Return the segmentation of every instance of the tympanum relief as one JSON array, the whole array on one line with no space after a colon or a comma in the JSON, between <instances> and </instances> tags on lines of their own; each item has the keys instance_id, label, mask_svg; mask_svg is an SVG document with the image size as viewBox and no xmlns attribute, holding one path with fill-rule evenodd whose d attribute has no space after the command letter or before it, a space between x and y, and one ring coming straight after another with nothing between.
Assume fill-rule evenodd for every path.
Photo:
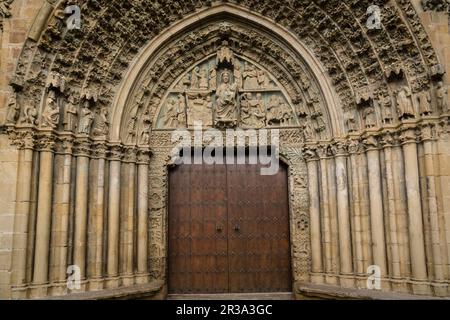
<instances>
[{"instance_id":1,"label":"tympanum relief","mask_svg":"<svg viewBox=\"0 0 450 320\"><path fill-rule=\"evenodd\" d=\"M295 109L283 90L275 81L275 77L261 67L250 61L234 53L225 40L223 42L216 54L190 68L169 90L162 104L156 123L156 129L193 128L196 122L201 122L204 128L214 127L220 129L241 127L258 129L266 127L288 127L299 126L299 120Z\"/></svg>"}]
</instances>

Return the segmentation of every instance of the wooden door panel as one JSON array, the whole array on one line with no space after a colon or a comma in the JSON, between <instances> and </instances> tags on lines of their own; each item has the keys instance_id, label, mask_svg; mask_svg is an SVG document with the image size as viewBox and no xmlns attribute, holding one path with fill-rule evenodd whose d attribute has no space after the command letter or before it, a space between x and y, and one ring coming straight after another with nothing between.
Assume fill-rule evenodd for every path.
<instances>
[{"instance_id":1,"label":"wooden door panel","mask_svg":"<svg viewBox=\"0 0 450 320\"><path fill-rule=\"evenodd\" d=\"M229 165L194 165L178 167L171 172L170 179L169 234L169 289L171 293L229 293L291 291L290 248L287 176L286 168L282 167L277 176L261 176L259 165Z\"/></svg>"}]
</instances>

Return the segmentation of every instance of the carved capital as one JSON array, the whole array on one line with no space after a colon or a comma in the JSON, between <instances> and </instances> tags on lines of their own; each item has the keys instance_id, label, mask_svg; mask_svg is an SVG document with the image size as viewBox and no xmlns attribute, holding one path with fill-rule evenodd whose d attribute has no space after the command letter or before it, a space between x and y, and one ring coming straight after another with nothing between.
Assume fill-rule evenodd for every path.
<instances>
[{"instance_id":1,"label":"carved capital","mask_svg":"<svg viewBox=\"0 0 450 320\"><path fill-rule=\"evenodd\" d=\"M68 155L69 154L73 154L74 150L74 141L73 137L66 136L68 137L60 137L58 138L59 142L56 147L56 152L60 154L64 154Z\"/></svg>"},{"instance_id":2,"label":"carved capital","mask_svg":"<svg viewBox=\"0 0 450 320\"><path fill-rule=\"evenodd\" d=\"M121 161L123 157L123 147L120 145L110 145L109 148L109 160L114 161Z\"/></svg>"},{"instance_id":3,"label":"carved capital","mask_svg":"<svg viewBox=\"0 0 450 320\"><path fill-rule=\"evenodd\" d=\"M366 149L367 150L371 150L378 149L380 145L377 137L372 135L367 137L363 140L363 144Z\"/></svg>"},{"instance_id":4,"label":"carved capital","mask_svg":"<svg viewBox=\"0 0 450 320\"><path fill-rule=\"evenodd\" d=\"M76 156L87 157L89 157L91 153L91 142L89 139L85 138L80 138L82 139L78 139L75 141L75 145L74 152Z\"/></svg>"},{"instance_id":5,"label":"carved capital","mask_svg":"<svg viewBox=\"0 0 450 320\"><path fill-rule=\"evenodd\" d=\"M12 145L17 147L19 149L33 149L35 145L35 135L34 131L30 130L22 131L17 131L13 129L9 130L8 131L9 137Z\"/></svg>"},{"instance_id":6,"label":"carved capital","mask_svg":"<svg viewBox=\"0 0 450 320\"><path fill-rule=\"evenodd\" d=\"M41 135L37 137L36 142L37 140L36 148L38 151L45 152L54 152L55 150L56 141L56 137L52 135Z\"/></svg>"},{"instance_id":7,"label":"carved capital","mask_svg":"<svg viewBox=\"0 0 450 320\"><path fill-rule=\"evenodd\" d=\"M348 153L348 144L342 140L331 145L330 148L332 155L337 156L346 156Z\"/></svg>"},{"instance_id":8,"label":"carved capital","mask_svg":"<svg viewBox=\"0 0 450 320\"><path fill-rule=\"evenodd\" d=\"M421 127L420 136L421 140L423 141L427 141L434 140L437 138L437 134L435 125L433 124L426 124Z\"/></svg>"},{"instance_id":9,"label":"carved capital","mask_svg":"<svg viewBox=\"0 0 450 320\"><path fill-rule=\"evenodd\" d=\"M137 149L133 147L126 147L124 150L123 162L130 163L136 163L137 159Z\"/></svg>"},{"instance_id":10,"label":"carved capital","mask_svg":"<svg viewBox=\"0 0 450 320\"><path fill-rule=\"evenodd\" d=\"M107 158L108 148L105 141L96 141L98 142L94 142L91 148L92 148L92 157L99 159L105 159Z\"/></svg>"},{"instance_id":11,"label":"carved capital","mask_svg":"<svg viewBox=\"0 0 450 320\"><path fill-rule=\"evenodd\" d=\"M350 140L348 146L348 150L350 154L358 154L363 152L364 150L364 146L362 142L361 141L357 139L352 139L354 140Z\"/></svg>"},{"instance_id":12,"label":"carved capital","mask_svg":"<svg viewBox=\"0 0 450 320\"><path fill-rule=\"evenodd\" d=\"M318 149L314 146L305 146L302 151L304 159L308 162L311 161L316 161L318 160L318 156L316 150Z\"/></svg>"},{"instance_id":13,"label":"carved capital","mask_svg":"<svg viewBox=\"0 0 450 320\"><path fill-rule=\"evenodd\" d=\"M417 137L415 129L407 129L403 131L402 131L400 135L400 141L404 144L417 143Z\"/></svg>"},{"instance_id":14,"label":"carved capital","mask_svg":"<svg viewBox=\"0 0 450 320\"><path fill-rule=\"evenodd\" d=\"M147 165L150 163L151 151L147 149L140 149L138 150L137 159L137 163L140 164Z\"/></svg>"}]
</instances>

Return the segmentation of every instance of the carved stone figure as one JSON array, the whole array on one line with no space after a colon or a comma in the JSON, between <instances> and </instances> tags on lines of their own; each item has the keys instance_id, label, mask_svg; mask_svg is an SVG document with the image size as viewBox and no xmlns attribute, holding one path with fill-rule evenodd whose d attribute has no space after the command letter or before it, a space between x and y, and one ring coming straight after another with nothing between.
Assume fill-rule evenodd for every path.
<instances>
[{"instance_id":1,"label":"carved stone figure","mask_svg":"<svg viewBox=\"0 0 450 320\"><path fill-rule=\"evenodd\" d=\"M166 112L164 118L164 126L167 128L174 128L178 127L178 101L174 98L169 98L166 105Z\"/></svg>"},{"instance_id":2,"label":"carved stone figure","mask_svg":"<svg viewBox=\"0 0 450 320\"><path fill-rule=\"evenodd\" d=\"M212 105L211 96L208 94L203 94L193 93L188 95L188 126L193 127L196 122L201 122L204 127L211 127L213 123L212 122L213 118L212 111Z\"/></svg>"},{"instance_id":3,"label":"carved stone figure","mask_svg":"<svg viewBox=\"0 0 450 320\"><path fill-rule=\"evenodd\" d=\"M76 128L76 124L78 112L77 107L75 102L75 98L71 95L72 96L69 96L68 102L66 105L64 115L64 121L63 119L64 125L64 130L67 131L74 131Z\"/></svg>"},{"instance_id":4,"label":"carved stone figure","mask_svg":"<svg viewBox=\"0 0 450 320\"><path fill-rule=\"evenodd\" d=\"M224 63L234 64L234 55L233 51L229 48L228 43L227 41L223 41L222 44L217 53L217 65Z\"/></svg>"},{"instance_id":5,"label":"carved stone figure","mask_svg":"<svg viewBox=\"0 0 450 320\"><path fill-rule=\"evenodd\" d=\"M180 86L181 89L186 89L190 88L191 84L191 81L189 73L185 74L185 75L181 81Z\"/></svg>"},{"instance_id":6,"label":"carved stone figure","mask_svg":"<svg viewBox=\"0 0 450 320\"><path fill-rule=\"evenodd\" d=\"M185 116L186 109L186 105L185 98L181 93L178 97L177 117L178 126L185 125L186 121L186 114Z\"/></svg>"},{"instance_id":7,"label":"carved stone figure","mask_svg":"<svg viewBox=\"0 0 450 320\"><path fill-rule=\"evenodd\" d=\"M24 109L23 114L20 120L18 121L22 124L36 125L36 122L38 114L37 109L30 105L26 105Z\"/></svg>"},{"instance_id":8,"label":"carved stone figure","mask_svg":"<svg viewBox=\"0 0 450 320\"><path fill-rule=\"evenodd\" d=\"M444 113L448 113L449 111L448 98L448 90L444 87L443 82L439 82L436 91L437 104L438 110L440 110Z\"/></svg>"},{"instance_id":9,"label":"carved stone figure","mask_svg":"<svg viewBox=\"0 0 450 320\"><path fill-rule=\"evenodd\" d=\"M191 79L191 88L194 89L199 89L200 73L200 68L196 66L192 72Z\"/></svg>"},{"instance_id":10,"label":"carved stone figure","mask_svg":"<svg viewBox=\"0 0 450 320\"><path fill-rule=\"evenodd\" d=\"M242 77L241 66L238 64L237 64L234 69L234 79L238 89L240 89L239 90L243 88L243 81Z\"/></svg>"},{"instance_id":11,"label":"carved stone figure","mask_svg":"<svg viewBox=\"0 0 450 320\"><path fill-rule=\"evenodd\" d=\"M272 95L269 100L267 114L267 124L268 126L281 124L282 117L280 105L280 100L278 96L276 95Z\"/></svg>"},{"instance_id":12,"label":"carved stone figure","mask_svg":"<svg viewBox=\"0 0 450 320\"><path fill-rule=\"evenodd\" d=\"M99 112L96 117L95 124L93 130L93 135L96 136L105 136L108 134L109 130L109 118L108 120L109 114L107 107L103 107Z\"/></svg>"},{"instance_id":13,"label":"carved stone figure","mask_svg":"<svg viewBox=\"0 0 450 320\"><path fill-rule=\"evenodd\" d=\"M257 129L265 127L265 111L264 102L262 98L262 94L260 93L257 94L255 99L252 93L247 93L243 95L241 102L241 120L243 125L248 127L257 128Z\"/></svg>"},{"instance_id":14,"label":"carved stone figure","mask_svg":"<svg viewBox=\"0 0 450 320\"><path fill-rule=\"evenodd\" d=\"M210 90L215 91L217 88L217 70L214 68L213 67L210 71L209 78L209 84Z\"/></svg>"},{"instance_id":15,"label":"carved stone figure","mask_svg":"<svg viewBox=\"0 0 450 320\"><path fill-rule=\"evenodd\" d=\"M261 88L267 88L269 85L269 81L265 71L263 70L258 70L257 72L258 82L258 86Z\"/></svg>"},{"instance_id":16,"label":"carved stone figure","mask_svg":"<svg viewBox=\"0 0 450 320\"><path fill-rule=\"evenodd\" d=\"M147 110L144 114L142 118L142 131L139 140L139 144L144 145L145 145L149 144L150 140L150 133L152 121L151 120L151 116L149 110Z\"/></svg>"},{"instance_id":17,"label":"carved stone figure","mask_svg":"<svg viewBox=\"0 0 450 320\"><path fill-rule=\"evenodd\" d=\"M382 109L382 113L383 121L385 124L389 124L393 122L394 117L392 111L391 97L389 96L385 96L381 95L379 98L379 103Z\"/></svg>"},{"instance_id":18,"label":"carved stone figure","mask_svg":"<svg viewBox=\"0 0 450 320\"><path fill-rule=\"evenodd\" d=\"M133 143L136 133L136 115L135 115L131 117L127 124L127 135L126 142L129 143Z\"/></svg>"},{"instance_id":19,"label":"carved stone figure","mask_svg":"<svg viewBox=\"0 0 450 320\"><path fill-rule=\"evenodd\" d=\"M357 125L354 113L355 112L349 111L346 116L346 121L347 129L349 133L352 133L357 131Z\"/></svg>"},{"instance_id":20,"label":"carved stone figure","mask_svg":"<svg viewBox=\"0 0 450 320\"><path fill-rule=\"evenodd\" d=\"M50 90L46 101L46 105L43 113L42 114L42 124L41 122L42 127L47 128L56 128L59 122L60 116L60 112L57 100L55 91L51 90Z\"/></svg>"},{"instance_id":21,"label":"carved stone figure","mask_svg":"<svg viewBox=\"0 0 450 320\"><path fill-rule=\"evenodd\" d=\"M207 90L208 88L208 76L206 68L202 68L199 75L199 88L202 90Z\"/></svg>"},{"instance_id":22,"label":"carved stone figure","mask_svg":"<svg viewBox=\"0 0 450 320\"><path fill-rule=\"evenodd\" d=\"M231 83L231 76L229 71L224 71L221 76L221 83L217 89L216 106L216 125L223 126L221 125L229 126L227 125L235 126L237 123L237 104L236 99L237 91L237 87L235 83Z\"/></svg>"},{"instance_id":23,"label":"carved stone figure","mask_svg":"<svg viewBox=\"0 0 450 320\"><path fill-rule=\"evenodd\" d=\"M83 108L81 109L79 123L79 128L78 133L83 134L90 134L92 124L94 120L94 116L93 112L89 109L89 102L90 101L86 100L83 105Z\"/></svg>"},{"instance_id":24,"label":"carved stone figure","mask_svg":"<svg viewBox=\"0 0 450 320\"><path fill-rule=\"evenodd\" d=\"M254 65L247 63L245 63L244 74L243 72L244 85L244 89L249 90L258 88L258 73Z\"/></svg>"},{"instance_id":25,"label":"carved stone figure","mask_svg":"<svg viewBox=\"0 0 450 320\"><path fill-rule=\"evenodd\" d=\"M399 118L402 119L415 118L415 112L410 98L411 96L411 92L409 88L405 86L403 86L399 91L397 95L397 105Z\"/></svg>"},{"instance_id":26,"label":"carved stone figure","mask_svg":"<svg viewBox=\"0 0 450 320\"><path fill-rule=\"evenodd\" d=\"M13 93L9 99L8 102L7 110L8 110L7 118L7 123L10 124L15 124L20 113L20 107L17 102L17 94L15 93Z\"/></svg>"},{"instance_id":27,"label":"carved stone figure","mask_svg":"<svg viewBox=\"0 0 450 320\"><path fill-rule=\"evenodd\" d=\"M363 118L365 122L365 127L369 129L369 128L373 128L376 127L377 124L375 111L374 107L370 106L363 109Z\"/></svg>"},{"instance_id":28,"label":"carved stone figure","mask_svg":"<svg viewBox=\"0 0 450 320\"><path fill-rule=\"evenodd\" d=\"M424 91L423 91L418 94L417 97L419 103L419 107L420 115L422 116L426 116L432 114L431 105L431 96L428 90Z\"/></svg>"}]
</instances>

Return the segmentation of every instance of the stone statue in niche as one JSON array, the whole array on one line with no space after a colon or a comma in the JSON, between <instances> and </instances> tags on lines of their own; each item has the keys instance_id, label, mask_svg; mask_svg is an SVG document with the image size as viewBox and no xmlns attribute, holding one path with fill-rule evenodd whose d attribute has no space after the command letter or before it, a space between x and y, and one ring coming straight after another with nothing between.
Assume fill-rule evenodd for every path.
<instances>
[{"instance_id":1,"label":"stone statue in niche","mask_svg":"<svg viewBox=\"0 0 450 320\"><path fill-rule=\"evenodd\" d=\"M191 89L199 89L200 76L200 68L196 66L192 72L191 79Z\"/></svg>"},{"instance_id":2,"label":"stone statue in niche","mask_svg":"<svg viewBox=\"0 0 450 320\"><path fill-rule=\"evenodd\" d=\"M379 103L382 109L382 113L383 121L385 124L391 124L393 121L394 117L392 113L391 102L391 97L389 96L385 96L381 95L379 98Z\"/></svg>"},{"instance_id":3,"label":"stone statue in niche","mask_svg":"<svg viewBox=\"0 0 450 320\"><path fill-rule=\"evenodd\" d=\"M202 90L208 90L208 76L206 68L202 68L199 75L199 88Z\"/></svg>"},{"instance_id":4,"label":"stone statue in niche","mask_svg":"<svg viewBox=\"0 0 450 320\"><path fill-rule=\"evenodd\" d=\"M227 63L233 65L234 63L234 55L233 51L229 48L228 41L223 41L217 53L217 58L216 65L222 64L223 63Z\"/></svg>"},{"instance_id":5,"label":"stone statue in niche","mask_svg":"<svg viewBox=\"0 0 450 320\"><path fill-rule=\"evenodd\" d=\"M37 118L38 114L37 109L30 105L26 105L24 109L23 114L19 121L22 124L35 125L36 123Z\"/></svg>"},{"instance_id":6,"label":"stone statue in niche","mask_svg":"<svg viewBox=\"0 0 450 320\"><path fill-rule=\"evenodd\" d=\"M90 104L88 100L86 100L83 105L83 107L81 110L80 115L79 128L78 133L82 134L86 134L89 135L90 133L92 124L95 118L93 113L90 109Z\"/></svg>"},{"instance_id":7,"label":"stone statue in niche","mask_svg":"<svg viewBox=\"0 0 450 320\"><path fill-rule=\"evenodd\" d=\"M399 119L404 119L415 118L415 112L410 97L411 97L411 93L410 89L406 86L404 86L398 91L397 96L397 104Z\"/></svg>"},{"instance_id":8,"label":"stone statue in niche","mask_svg":"<svg viewBox=\"0 0 450 320\"><path fill-rule=\"evenodd\" d=\"M444 113L448 113L449 111L448 98L448 90L444 87L443 82L439 82L436 91L437 104L438 110L440 110Z\"/></svg>"},{"instance_id":9,"label":"stone statue in niche","mask_svg":"<svg viewBox=\"0 0 450 320\"><path fill-rule=\"evenodd\" d=\"M139 138L139 144L144 145L148 145L150 141L150 133L152 121L151 120L150 111L148 110L147 109L142 118L142 130L141 134Z\"/></svg>"},{"instance_id":10,"label":"stone statue in niche","mask_svg":"<svg viewBox=\"0 0 450 320\"><path fill-rule=\"evenodd\" d=\"M245 90L257 89L258 87L258 73L254 65L245 62L245 66L243 74L244 84L243 86Z\"/></svg>"},{"instance_id":11,"label":"stone statue in niche","mask_svg":"<svg viewBox=\"0 0 450 320\"><path fill-rule=\"evenodd\" d=\"M428 90L427 90L420 92L417 96L417 98L419 103L419 107L420 115L423 116L427 116L432 114L431 105L431 96Z\"/></svg>"},{"instance_id":12,"label":"stone statue in niche","mask_svg":"<svg viewBox=\"0 0 450 320\"><path fill-rule=\"evenodd\" d=\"M42 114L42 124L41 122L42 127L55 129L57 126L59 122L60 116L60 111L57 100L55 91L51 90L50 90L47 97L46 104L44 111Z\"/></svg>"},{"instance_id":13,"label":"stone statue in niche","mask_svg":"<svg viewBox=\"0 0 450 320\"><path fill-rule=\"evenodd\" d=\"M11 96L8 101L8 109L7 119L6 119L8 124L15 124L20 113L20 107L17 102L17 94L14 92Z\"/></svg>"},{"instance_id":14,"label":"stone statue in niche","mask_svg":"<svg viewBox=\"0 0 450 320\"><path fill-rule=\"evenodd\" d=\"M357 125L354 113L352 111L348 111L346 117L346 121L347 129L349 133L357 132Z\"/></svg>"},{"instance_id":15,"label":"stone statue in niche","mask_svg":"<svg viewBox=\"0 0 450 320\"><path fill-rule=\"evenodd\" d=\"M217 71L215 67L212 67L209 74L209 86L211 91L215 91L217 88Z\"/></svg>"},{"instance_id":16,"label":"stone statue in niche","mask_svg":"<svg viewBox=\"0 0 450 320\"><path fill-rule=\"evenodd\" d=\"M70 132L74 131L76 128L76 124L78 112L75 99L71 94L65 107L64 118L63 122L64 126L64 130Z\"/></svg>"},{"instance_id":17,"label":"stone statue in niche","mask_svg":"<svg viewBox=\"0 0 450 320\"><path fill-rule=\"evenodd\" d=\"M265 108L261 93L257 93L256 99L252 93L245 93L242 98L241 103L241 121L244 126L255 128L259 129L265 127Z\"/></svg>"},{"instance_id":18,"label":"stone statue in niche","mask_svg":"<svg viewBox=\"0 0 450 320\"><path fill-rule=\"evenodd\" d=\"M105 136L108 134L109 130L109 119L108 121L109 116L109 112L107 108L106 107L102 107L96 117L95 124L93 130L93 135L96 136Z\"/></svg>"},{"instance_id":19,"label":"stone statue in niche","mask_svg":"<svg viewBox=\"0 0 450 320\"><path fill-rule=\"evenodd\" d=\"M375 128L377 124L376 121L376 117L375 110L373 106L370 106L363 109L363 118L365 122L365 127L368 129Z\"/></svg>"},{"instance_id":20,"label":"stone statue in niche","mask_svg":"<svg viewBox=\"0 0 450 320\"><path fill-rule=\"evenodd\" d=\"M216 103L216 117L215 122L218 127L233 127L237 125L237 103L236 99L237 91L237 87L236 83L231 83L231 75L229 71L225 70L221 76L221 82L217 90Z\"/></svg>"},{"instance_id":21,"label":"stone statue in niche","mask_svg":"<svg viewBox=\"0 0 450 320\"><path fill-rule=\"evenodd\" d=\"M201 122L203 126L209 127L213 125L212 119L213 119L212 109L213 109L211 98L210 94L198 93L187 93L188 97L188 106L187 110L188 118L188 127L193 127L196 122Z\"/></svg>"}]
</instances>

